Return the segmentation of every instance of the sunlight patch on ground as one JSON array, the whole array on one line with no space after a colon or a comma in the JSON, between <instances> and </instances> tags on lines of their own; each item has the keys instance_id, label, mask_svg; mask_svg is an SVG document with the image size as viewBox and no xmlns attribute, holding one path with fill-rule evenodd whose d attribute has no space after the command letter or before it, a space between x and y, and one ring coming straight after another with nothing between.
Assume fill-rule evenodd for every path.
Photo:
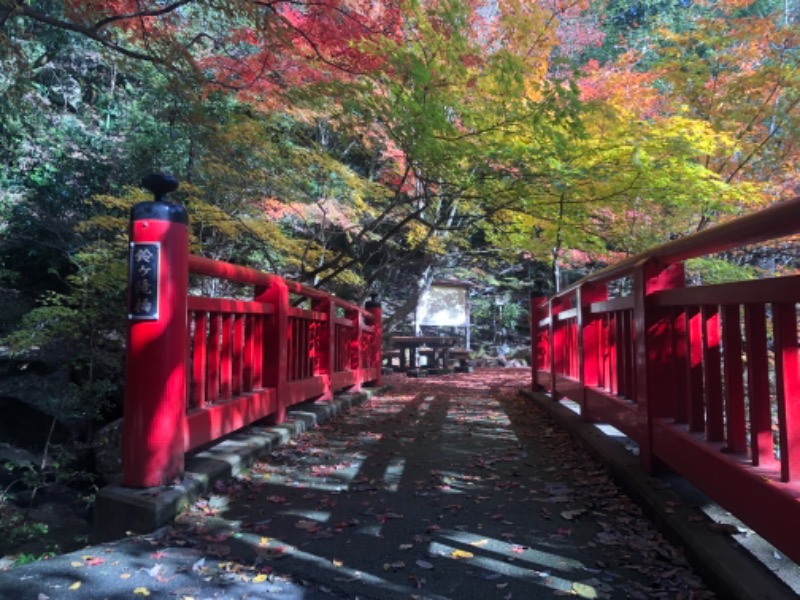
<instances>
[{"instance_id":1,"label":"sunlight patch on ground","mask_svg":"<svg viewBox=\"0 0 800 600\"><path fill-rule=\"evenodd\" d=\"M320 523L327 523L330 519L331 516L329 512L324 511L293 509L280 511L280 514L288 516L294 516L316 521Z\"/></svg>"},{"instance_id":2,"label":"sunlight patch on ground","mask_svg":"<svg viewBox=\"0 0 800 600\"><path fill-rule=\"evenodd\" d=\"M391 458L387 467L383 478L385 485L384 489L391 492L397 492L405 469L406 458L398 457Z\"/></svg>"},{"instance_id":3,"label":"sunlight patch on ground","mask_svg":"<svg viewBox=\"0 0 800 600\"><path fill-rule=\"evenodd\" d=\"M484 569L487 573L486 578L492 577L492 573L513 577L535 583L558 591L573 592L577 588L582 590L581 597L597 598L597 592L590 586L574 581L553 575L547 571L543 571L517 566L504 561L479 555L479 549L473 546L468 550L436 542L432 542L429 547L429 553L434 556L467 561L470 566ZM533 551L537 555L545 558L556 566L554 568L563 569L559 565L569 562L580 566L580 563L554 555Z\"/></svg>"},{"instance_id":4,"label":"sunlight patch on ground","mask_svg":"<svg viewBox=\"0 0 800 600\"><path fill-rule=\"evenodd\" d=\"M317 570L326 571L333 575L335 581L343 583L361 582L381 589L401 594L406 594L410 597L418 591L411 587L394 584L378 576L348 567L346 563L346 557L333 560L302 551L297 547L287 544L275 539L270 539L265 543L261 536L247 533L241 535L238 539L242 540L258 550L265 551L279 552L305 562L309 565L309 573ZM442 596L426 594L426 598L438 600L445 600Z\"/></svg>"},{"instance_id":5,"label":"sunlight patch on ground","mask_svg":"<svg viewBox=\"0 0 800 600\"><path fill-rule=\"evenodd\" d=\"M452 400L448 405L448 413L443 429L444 433L462 434L465 427L469 429L474 436L487 437L512 441L517 441L517 437L512 432L510 428L511 424L509 419L498 402L490 398L481 397L477 398L467 397L461 397Z\"/></svg>"},{"instance_id":6,"label":"sunlight patch on ground","mask_svg":"<svg viewBox=\"0 0 800 600\"><path fill-rule=\"evenodd\" d=\"M369 537L383 538L382 532L383 526L380 524L371 524L367 525L361 525L357 526L356 531L357 534Z\"/></svg>"},{"instance_id":7,"label":"sunlight patch on ground","mask_svg":"<svg viewBox=\"0 0 800 600\"><path fill-rule=\"evenodd\" d=\"M449 540L470 546L476 552L490 552L498 554L505 558L512 557L516 561L523 561L550 569L555 569L562 571L582 570L585 566L578 561L555 554L541 551L495 539L456 530L438 531L438 535Z\"/></svg>"},{"instance_id":8,"label":"sunlight patch on ground","mask_svg":"<svg viewBox=\"0 0 800 600\"><path fill-rule=\"evenodd\" d=\"M276 476L271 477L268 481L271 485L302 489L306 489L327 492L340 492L347 491L350 486L350 482L358 471L356 468L355 473L350 474L346 477L337 477L344 481L338 482L328 482L320 478L305 476L286 477Z\"/></svg>"},{"instance_id":9,"label":"sunlight patch on ground","mask_svg":"<svg viewBox=\"0 0 800 600\"><path fill-rule=\"evenodd\" d=\"M466 475L462 473L453 471L434 471L432 474L439 477L440 482L436 488L438 492L454 494L471 494L475 492L475 476Z\"/></svg>"},{"instance_id":10,"label":"sunlight patch on ground","mask_svg":"<svg viewBox=\"0 0 800 600\"><path fill-rule=\"evenodd\" d=\"M420 404L417 409L417 413L419 416L423 416L427 414L435 397L431 395L432 396L426 396Z\"/></svg>"}]
</instances>

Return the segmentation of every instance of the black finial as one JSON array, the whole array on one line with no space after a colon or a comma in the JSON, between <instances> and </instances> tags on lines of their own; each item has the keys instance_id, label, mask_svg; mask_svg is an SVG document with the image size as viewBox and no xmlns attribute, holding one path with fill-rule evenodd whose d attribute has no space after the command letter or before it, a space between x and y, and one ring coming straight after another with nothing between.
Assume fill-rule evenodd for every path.
<instances>
[{"instance_id":1,"label":"black finial","mask_svg":"<svg viewBox=\"0 0 800 600\"><path fill-rule=\"evenodd\" d=\"M176 190L179 185L178 180L172 175L165 173L151 173L142 179L141 185L154 194L155 201L159 202L163 201L165 195Z\"/></svg>"}]
</instances>

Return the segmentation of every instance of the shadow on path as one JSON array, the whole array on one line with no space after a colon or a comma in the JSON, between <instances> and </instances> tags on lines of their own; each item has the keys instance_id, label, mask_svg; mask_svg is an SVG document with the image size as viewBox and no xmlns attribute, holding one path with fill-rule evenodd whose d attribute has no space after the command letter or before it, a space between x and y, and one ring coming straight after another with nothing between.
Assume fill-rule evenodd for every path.
<instances>
[{"instance_id":1,"label":"shadow on path","mask_svg":"<svg viewBox=\"0 0 800 600\"><path fill-rule=\"evenodd\" d=\"M669 545L611 481L604 470L516 391L529 385L528 369L495 369L418 380L389 376L390 390L290 442L193 505L172 526L151 535L101 547L101 565L62 565L63 572L49 576L60 586L41 589L50 598L81 598L68 584L96 571L120 587L92 594L92 579L81 580L87 597L137 597L132 593L174 598L374 598L533 599L563 595L586 598L713 598L688 567L680 551ZM0 579L0 590L8 590L9 579Z\"/></svg>"}]
</instances>

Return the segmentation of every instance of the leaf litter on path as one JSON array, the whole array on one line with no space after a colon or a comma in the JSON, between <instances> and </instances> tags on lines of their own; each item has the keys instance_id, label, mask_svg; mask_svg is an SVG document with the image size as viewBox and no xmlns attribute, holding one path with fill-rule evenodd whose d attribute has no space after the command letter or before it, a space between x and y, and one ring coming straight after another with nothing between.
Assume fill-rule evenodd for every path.
<instances>
[{"instance_id":1,"label":"leaf litter on path","mask_svg":"<svg viewBox=\"0 0 800 600\"><path fill-rule=\"evenodd\" d=\"M180 519L177 528L186 542L203 534L205 524L251 536L254 542L231 544L229 557L258 568L282 556L280 568L307 577L307 565L290 552L277 552L275 548L299 548L305 556L317 556L340 572L339 560L349 569L324 585L348 596L348 585L364 585L363 572L415 591L422 585L421 572L436 570L436 579L424 582L427 594L457 593L462 598L497 597L498 591L524 599L531 580L558 593L587 598L635 597L647 593L650 597L707 599L713 597L689 569L680 552L668 545L606 474L571 438L513 392L527 383L522 376L491 372L463 379L447 376L411 383L401 378L396 392L384 394L305 434L251 467L248 472L270 477L250 477L215 490L218 497L224 489L227 502L202 500L189 510L193 519ZM485 576L464 577L479 564ZM552 556L552 564L538 564L539 556ZM422 550L427 558L409 558L409 553ZM270 539L269 553L257 540Z\"/></svg>"}]
</instances>

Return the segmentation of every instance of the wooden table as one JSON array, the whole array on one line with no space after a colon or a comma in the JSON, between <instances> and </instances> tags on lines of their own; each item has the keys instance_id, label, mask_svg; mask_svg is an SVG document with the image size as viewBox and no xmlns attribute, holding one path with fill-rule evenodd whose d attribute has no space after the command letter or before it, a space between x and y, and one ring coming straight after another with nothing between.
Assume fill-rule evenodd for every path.
<instances>
[{"instance_id":1,"label":"wooden table","mask_svg":"<svg viewBox=\"0 0 800 600\"><path fill-rule=\"evenodd\" d=\"M400 369L410 374L421 374L417 364L417 353L422 348L430 348L432 357L432 368L425 369L440 374L450 372L449 365L449 352L455 342L455 338L447 336L394 336L389 338L390 347L400 349Z\"/></svg>"}]
</instances>

